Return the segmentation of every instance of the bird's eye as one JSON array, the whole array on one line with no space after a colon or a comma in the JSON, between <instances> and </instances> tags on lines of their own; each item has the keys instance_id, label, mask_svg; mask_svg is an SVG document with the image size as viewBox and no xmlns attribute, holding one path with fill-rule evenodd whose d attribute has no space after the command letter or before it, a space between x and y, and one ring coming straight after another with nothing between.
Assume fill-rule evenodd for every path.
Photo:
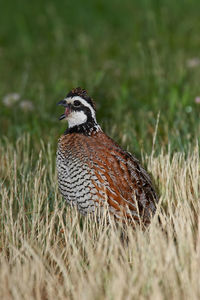
<instances>
[{"instance_id":1,"label":"bird's eye","mask_svg":"<svg viewBox=\"0 0 200 300\"><path fill-rule=\"evenodd\" d=\"M77 107L81 105L81 102L79 100L75 100L73 104L76 108Z\"/></svg>"}]
</instances>

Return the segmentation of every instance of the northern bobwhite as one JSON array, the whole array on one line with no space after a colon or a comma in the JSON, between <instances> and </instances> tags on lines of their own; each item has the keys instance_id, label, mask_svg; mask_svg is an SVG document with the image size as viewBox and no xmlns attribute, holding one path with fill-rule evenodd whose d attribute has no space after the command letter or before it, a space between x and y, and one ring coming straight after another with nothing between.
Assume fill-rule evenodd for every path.
<instances>
[{"instance_id":1,"label":"northern bobwhite","mask_svg":"<svg viewBox=\"0 0 200 300\"><path fill-rule=\"evenodd\" d=\"M69 204L76 205L78 209L82 214L93 213L97 207L102 212L105 208L105 203L110 213L115 217L123 220L125 218L147 225L150 223L151 216L154 215L158 198L152 185L150 177L140 164L138 160L122 148L103 132L96 120L96 114L95 105L91 97L88 95L86 90L79 88L75 88L67 94L66 98L57 104L65 107L65 112L60 116L60 120L65 119L68 121L68 128L60 138L58 143L57 156L57 165L59 189L64 198Z\"/></svg>"}]
</instances>

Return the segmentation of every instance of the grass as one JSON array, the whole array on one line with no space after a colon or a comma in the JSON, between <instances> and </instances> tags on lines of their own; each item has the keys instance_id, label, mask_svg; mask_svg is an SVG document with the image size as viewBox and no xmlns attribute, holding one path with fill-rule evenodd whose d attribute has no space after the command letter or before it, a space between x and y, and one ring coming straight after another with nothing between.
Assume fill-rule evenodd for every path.
<instances>
[{"instance_id":1,"label":"grass","mask_svg":"<svg viewBox=\"0 0 200 300\"><path fill-rule=\"evenodd\" d=\"M199 161L200 103L194 100L200 97L199 79L200 75L199 37L200 27L200 2L196 0L182 0L181 4L171 0L111 1L85 0L67 1L37 0L32 3L24 0L14 1L8 0L0 5L0 164L0 299L200 299L199 265L200 257L200 211L199 202L200 198ZM144 233L139 226L134 232L128 225L125 229L129 241L127 245L121 242L121 229L113 225L97 224L90 216L83 218L75 211L66 206L58 192L55 168L55 155L57 140L67 125L57 122L61 111L54 106L70 89L77 86L85 87L97 103L97 118L103 129L125 148L139 156L153 176L161 197L157 213L148 230ZM17 93L19 98L15 103L10 93ZM162 225L158 222L158 215Z\"/></svg>"},{"instance_id":2,"label":"grass","mask_svg":"<svg viewBox=\"0 0 200 300\"><path fill-rule=\"evenodd\" d=\"M122 137L127 136L123 146L129 145L130 149L140 155L140 151L143 147L147 153L151 153L152 138L158 112L160 112L160 121L158 131L158 153L161 146L167 148L170 141L172 151L187 151L190 143L194 144L199 135L200 126L199 119L200 105L195 102L195 98L200 95L199 80L200 74L199 51L200 43L199 38L200 24L199 17L200 3L196 0L183 0L180 5L171 0L166 1L152 0L133 1L127 0L122 2L118 0L108 2L104 0L68 1L36 1L31 4L25 0L15 1L8 0L4 3L0 13L1 20L0 37L0 99L10 93L17 92L22 99L11 107L6 107L0 100L0 134L8 136L13 142L25 132L29 132L34 138L34 145L39 144L40 138L55 145L59 134L64 131L64 126L60 126L57 119L60 113L56 108L55 104L73 87L80 86L87 88L90 94L97 101L98 119L108 133L112 135L118 142L122 142ZM34 106L34 111L26 111L21 108L19 102L24 99L30 100Z\"/></svg>"},{"instance_id":3,"label":"grass","mask_svg":"<svg viewBox=\"0 0 200 300\"><path fill-rule=\"evenodd\" d=\"M161 152L159 156L146 156L144 160L151 171L160 190L161 198L157 213L146 233L139 227L134 231L128 225L123 229L128 237L128 244L121 241L121 229L112 223L108 225L102 221L99 225L90 217L81 217L76 210L66 206L57 190L56 176L52 161L54 154L50 145L45 145L41 142L41 149L35 161L35 150L31 149L29 137L22 137L14 145L7 141L1 147L1 173L3 180L0 193L1 201L0 211L1 215L0 252L0 299L134 299L198 299L200 295L199 262L200 258L200 204L199 200L200 181L199 150L197 146L186 155L180 152L173 154ZM162 225L158 222L159 215Z\"/></svg>"}]
</instances>

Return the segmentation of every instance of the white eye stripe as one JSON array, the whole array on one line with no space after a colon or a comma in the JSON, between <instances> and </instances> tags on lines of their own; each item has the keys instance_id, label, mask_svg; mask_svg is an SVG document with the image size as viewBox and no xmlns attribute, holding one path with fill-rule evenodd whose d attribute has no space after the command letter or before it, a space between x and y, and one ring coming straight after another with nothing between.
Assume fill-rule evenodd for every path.
<instances>
[{"instance_id":1,"label":"white eye stripe","mask_svg":"<svg viewBox=\"0 0 200 300\"><path fill-rule=\"evenodd\" d=\"M79 96L75 96L73 97L69 97L64 99L69 103L72 103L73 104L75 100L77 100L81 102L84 106L89 108L91 112L93 119L96 121L95 111L91 105L84 99Z\"/></svg>"}]
</instances>

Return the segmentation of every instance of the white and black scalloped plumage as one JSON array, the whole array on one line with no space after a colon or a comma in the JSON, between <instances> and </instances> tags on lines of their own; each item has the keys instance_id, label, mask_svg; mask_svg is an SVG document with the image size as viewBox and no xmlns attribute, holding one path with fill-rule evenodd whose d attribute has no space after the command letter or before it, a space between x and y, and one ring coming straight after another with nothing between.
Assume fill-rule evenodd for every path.
<instances>
[{"instance_id":1,"label":"white and black scalloped plumage","mask_svg":"<svg viewBox=\"0 0 200 300\"><path fill-rule=\"evenodd\" d=\"M95 105L93 101L88 95L86 91L80 88L75 88L65 98L57 104L65 106L65 113L59 118L68 120L68 128L64 134L59 138L57 153L57 165L59 189L64 198L69 204L76 205L79 211L84 214L93 213L96 208L103 211L106 204L110 213L115 217L120 219L127 218L143 224L148 225L155 212L158 199L149 176L136 158L122 148L103 132L96 120L96 116Z\"/></svg>"}]
</instances>

